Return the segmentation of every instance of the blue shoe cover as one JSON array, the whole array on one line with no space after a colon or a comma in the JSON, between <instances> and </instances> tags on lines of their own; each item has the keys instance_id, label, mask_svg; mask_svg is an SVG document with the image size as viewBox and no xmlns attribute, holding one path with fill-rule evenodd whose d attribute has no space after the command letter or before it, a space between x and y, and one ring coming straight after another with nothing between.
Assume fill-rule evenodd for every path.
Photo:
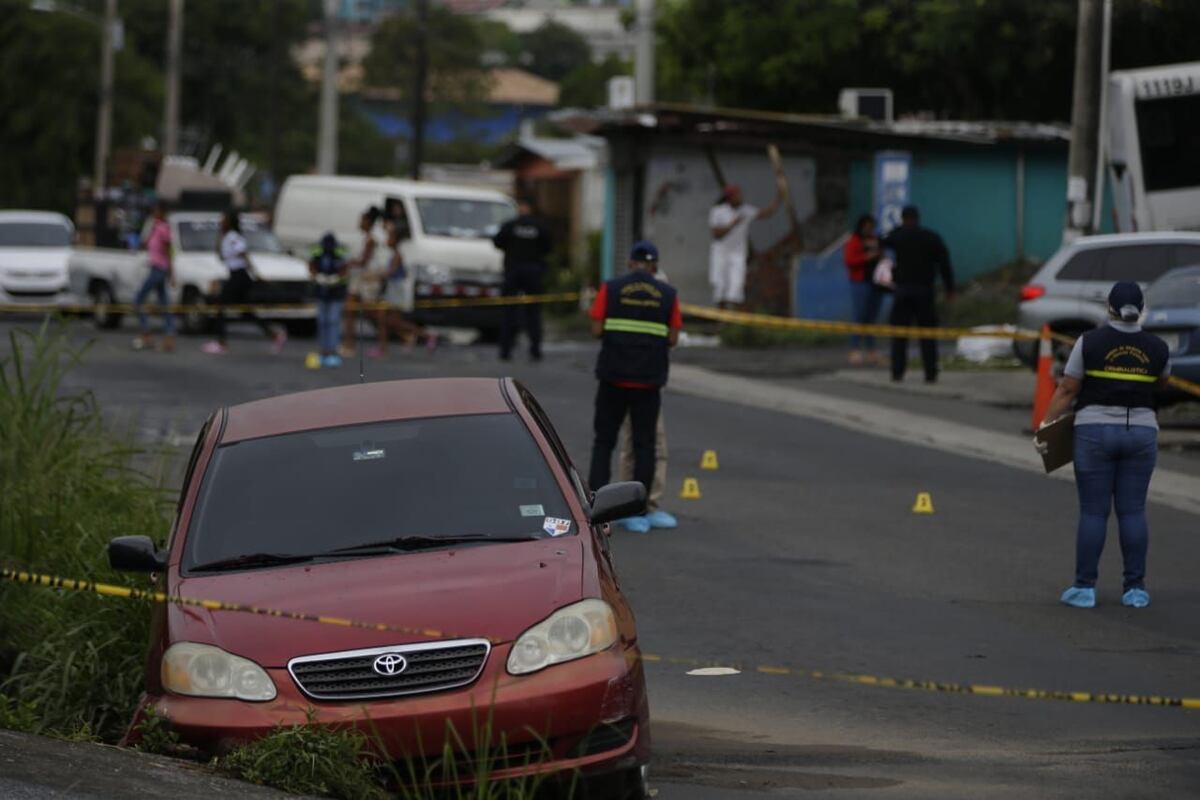
<instances>
[{"instance_id":1,"label":"blue shoe cover","mask_svg":"<svg viewBox=\"0 0 1200 800\"><path fill-rule=\"evenodd\" d=\"M636 516L619 520L620 524L624 526L629 531L637 533L645 533L650 531L651 527L649 519L645 516Z\"/></svg>"},{"instance_id":2,"label":"blue shoe cover","mask_svg":"<svg viewBox=\"0 0 1200 800\"><path fill-rule=\"evenodd\" d=\"M1094 588L1078 587L1071 586L1064 591L1060 599L1062 603L1079 608L1092 608L1096 605Z\"/></svg>"},{"instance_id":3,"label":"blue shoe cover","mask_svg":"<svg viewBox=\"0 0 1200 800\"><path fill-rule=\"evenodd\" d=\"M337 354L333 354L329 355L322 356L321 363L323 367L340 367L342 364L342 360Z\"/></svg>"},{"instance_id":4,"label":"blue shoe cover","mask_svg":"<svg viewBox=\"0 0 1200 800\"><path fill-rule=\"evenodd\" d=\"M1143 588L1131 588L1123 594L1122 601L1122 605L1137 608L1143 608L1148 606L1150 602L1150 596Z\"/></svg>"},{"instance_id":5,"label":"blue shoe cover","mask_svg":"<svg viewBox=\"0 0 1200 800\"><path fill-rule=\"evenodd\" d=\"M677 527L678 523L675 516L663 510L659 509L651 512L645 516L652 528L661 529L673 529Z\"/></svg>"}]
</instances>

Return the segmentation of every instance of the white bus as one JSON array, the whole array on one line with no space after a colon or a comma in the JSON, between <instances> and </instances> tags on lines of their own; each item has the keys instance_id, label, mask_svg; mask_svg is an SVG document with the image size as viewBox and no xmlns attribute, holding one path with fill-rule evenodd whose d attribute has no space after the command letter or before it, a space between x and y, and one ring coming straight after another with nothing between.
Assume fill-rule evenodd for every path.
<instances>
[{"instance_id":1,"label":"white bus","mask_svg":"<svg viewBox=\"0 0 1200 800\"><path fill-rule=\"evenodd\" d=\"M1200 61L1135 70L1111 72L1109 80L1108 119L1108 161L1117 230L1123 232L1166 230L1200 230Z\"/></svg>"}]
</instances>

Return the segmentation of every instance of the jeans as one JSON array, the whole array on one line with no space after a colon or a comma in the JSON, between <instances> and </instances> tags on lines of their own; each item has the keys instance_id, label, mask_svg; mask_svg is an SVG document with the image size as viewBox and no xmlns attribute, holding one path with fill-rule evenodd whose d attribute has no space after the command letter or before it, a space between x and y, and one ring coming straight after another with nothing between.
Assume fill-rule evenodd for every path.
<instances>
[{"instance_id":1,"label":"jeans","mask_svg":"<svg viewBox=\"0 0 1200 800\"><path fill-rule=\"evenodd\" d=\"M229 278L223 283L217 302L221 305L244 305L249 303L251 291L254 283L246 268L231 270ZM226 340L226 319L224 311L219 311L215 317L214 322L214 330L217 340L223 344ZM273 337L276 333L267 323L252 312L245 312L240 316L253 320L268 337Z\"/></svg>"},{"instance_id":2,"label":"jeans","mask_svg":"<svg viewBox=\"0 0 1200 800\"><path fill-rule=\"evenodd\" d=\"M853 311L853 321L862 324L874 324L877 320L882 304L885 292L870 280L864 281L850 281L850 288ZM864 335L852 334L850 338L850 347L858 349L861 345L870 351L875 348L875 337L871 335Z\"/></svg>"},{"instance_id":3,"label":"jeans","mask_svg":"<svg viewBox=\"0 0 1200 800\"><path fill-rule=\"evenodd\" d=\"M530 343L530 355L536 359L541 358L542 330L542 313L540 304L532 303L521 306L515 305L503 306L502 313L500 339L500 356L505 359L511 357L518 331L518 314L523 313L525 317L525 324ZM538 263L526 263L506 268L503 280L502 293L504 297L514 297L522 294L529 295L542 294L545 265Z\"/></svg>"},{"instance_id":4,"label":"jeans","mask_svg":"<svg viewBox=\"0 0 1200 800\"><path fill-rule=\"evenodd\" d=\"M166 271L151 267L149 272L135 297L134 304L138 317L141 334L149 333L149 318L141 307L151 293L156 293L158 304L165 306L168 302L168 275ZM175 326L174 316L168 312L164 312L164 332L169 336L174 334Z\"/></svg>"},{"instance_id":5,"label":"jeans","mask_svg":"<svg viewBox=\"0 0 1200 800\"><path fill-rule=\"evenodd\" d=\"M619 431L627 414L630 418L634 460L634 479L644 485L648 496L652 489L655 466L655 433L661 407L661 390L657 388L623 388L601 381L595 399L594 438L588 482L594 490L610 483L612 453L617 443Z\"/></svg>"},{"instance_id":6,"label":"jeans","mask_svg":"<svg viewBox=\"0 0 1200 800\"><path fill-rule=\"evenodd\" d=\"M1098 563L1104 546L1110 509L1115 505L1124 564L1123 589L1144 588L1148 534L1145 506L1147 493L1157 454L1157 430L1147 426L1135 426L1088 424L1076 426L1074 433L1074 463L1080 510L1076 547L1076 574L1074 586L1094 588L1098 573Z\"/></svg>"},{"instance_id":7,"label":"jeans","mask_svg":"<svg viewBox=\"0 0 1200 800\"><path fill-rule=\"evenodd\" d=\"M936 327L938 323L934 291L932 287L897 287L890 321L892 325L905 326ZM891 372L894 379L902 379L907 366L908 346L908 338L893 337L892 341L891 364ZM936 340L923 338L920 342L921 354L926 380L935 380L938 373L938 357Z\"/></svg>"},{"instance_id":8,"label":"jeans","mask_svg":"<svg viewBox=\"0 0 1200 800\"><path fill-rule=\"evenodd\" d=\"M318 299L317 304L317 323L319 348L323 354L336 354L340 343L341 326L344 300Z\"/></svg>"}]
</instances>

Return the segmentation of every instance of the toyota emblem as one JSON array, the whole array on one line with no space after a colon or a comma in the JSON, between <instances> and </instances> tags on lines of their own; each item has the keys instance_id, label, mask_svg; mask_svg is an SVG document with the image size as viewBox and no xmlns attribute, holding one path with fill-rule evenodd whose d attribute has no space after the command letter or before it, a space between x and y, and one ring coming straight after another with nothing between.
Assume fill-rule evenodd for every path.
<instances>
[{"instance_id":1,"label":"toyota emblem","mask_svg":"<svg viewBox=\"0 0 1200 800\"><path fill-rule=\"evenodd\" d=\"M407 666L407 661L404 656L396 653L386 653L376 658L373 664L374 671L380 675L389 676L395 675L405 670Z\"/></svg>"}]
</instances>

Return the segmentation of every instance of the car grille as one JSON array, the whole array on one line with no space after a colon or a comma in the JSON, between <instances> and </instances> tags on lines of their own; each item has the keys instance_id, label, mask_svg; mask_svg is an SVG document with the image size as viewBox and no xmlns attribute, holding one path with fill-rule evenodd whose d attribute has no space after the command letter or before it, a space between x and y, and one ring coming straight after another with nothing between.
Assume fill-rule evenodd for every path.
<instances>
[{"instance_id":1,"label":"car grille","mask_svg":"<svg viewBox=\"0 0 1200 800\"><path fill-rule=\"evenodd\" d=\"M391 697L440 691L465 686L474 682L482 671L490 650L490 643L484 639L459 640L375 648L298 657L288 662L288 670L302 691L311 698L325 700L350 700ZM404 666L398 666L395 659L390 659L395 674L387 674L385 664L381 669L377 668L381 658L389 655L402 657Z\"/></svg>"}]
</instances>

